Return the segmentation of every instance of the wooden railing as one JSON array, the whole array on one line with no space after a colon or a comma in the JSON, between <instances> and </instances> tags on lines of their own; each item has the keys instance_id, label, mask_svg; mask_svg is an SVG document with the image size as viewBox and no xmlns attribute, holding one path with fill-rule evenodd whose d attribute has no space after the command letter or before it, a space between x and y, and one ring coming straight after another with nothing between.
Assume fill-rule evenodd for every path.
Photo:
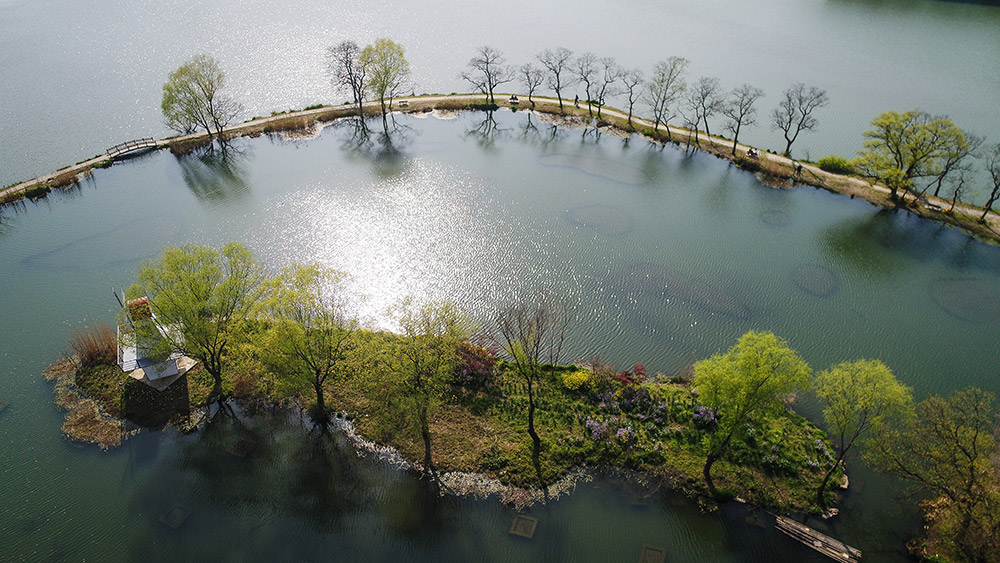
<instances>
[{"instance_id":1,"label":"wooden railing","mask_svg":"<svg viewBox=\"0 0 1000 563\"><path fill-rule=\"evenodd\" d=\"M132 151L147 148L155 148L157 145L157 141L152 138L143 138L124 142L107 149L106 153L109 158L113 158Z\"/></svg>"}]
</instances>

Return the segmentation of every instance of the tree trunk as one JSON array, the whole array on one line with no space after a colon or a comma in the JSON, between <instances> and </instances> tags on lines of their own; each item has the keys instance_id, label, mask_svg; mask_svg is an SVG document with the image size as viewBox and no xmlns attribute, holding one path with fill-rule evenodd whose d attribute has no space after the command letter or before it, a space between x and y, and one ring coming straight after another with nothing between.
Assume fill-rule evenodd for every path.
<instances>
[{"instance_id":1,"label":"tree trunk","mask_svg":"<svg viewBox=\"0 0 1000 563\"><path fill-rule=\"evenodd\" d=\"M424 473L433 477L437 475L432 462L431 445L431 435L429 429L427 407L425 403L421 408L420 415L421 435L424 445Z\"/></svg>"},{"instance_id":2,"label":"tree trunk","mask_svg":"<svg viewBox=\"0 0 1000 563\"><path fill-rule=\"evenodd\" d=\"M221 372L221 361L215 357L204 358L203 364L205 369L213 378L213 393L220 400L220 404L225 398L223 388L223 384Z\"/></svg>"},{"instance_id":3,"label":"tree trunk","mask_svg":"<svg viewBox=\"0 0 1000 563\"><path fill-rule=\"evenodd\" d=\"M715 454L709 454L706 458L705 464L703 468L703 475L710 494L714 497L718 494L711 475L711 470L712 466L718 458Z\"/></svg>"},{"instance_id":4,"label":"tree trunk","mask_svg":"<svg viewBox=\"0 0 1000 563\"><path fill-rule=\"evenodd\" d=\"M985 223L986 218L988 214L991 210L993 205L998 198L998 195L1000 195L1000 186L992 190L989 198L984 207L984 210L978 221L981 223Z\"/></svg>"},{"instance_id":5,"label":"tree trunk","mask_svg":"<svg viewBox=\"0 0 1000 563\"><path fill-rule=\"evenodd\" d=\"M324 425L326 424L328 418L325 403L324 392L321 380L317 379L314 382L314 387L316 395L316 410L318 414L318 420L314 420L314 422Z\"/></svg>"},{"instance_id":6,"label":"tree trunk","mask_svg":"<svg viewBox=\"0 0 1000 563\"><path fill-rule=\"evenodd\" d=\"M535 405L534 401L532 380L529 378L527 387L529 403L528 418L528 432L535 448L539 447L541 442L534 426L534 421Z\"/></svg>"},{"instance_id":7,"label":"tree trunk","mask_svg":"<svg viewBox=\"0 0 1000 563\"><path fill-rule=\"evenodd\" d=\"M790 159L791 155L790 148L792 144L793 141L786 138L787 143L785 149L782 155Z\"/></svg>"},{"instance_id":8,"label":"tree trunk","mask_svg":"<svg viewBox=\"0 0 1000 563\"><path fill-rule=\"evenodd\" d=\"M737 126L734 132L733 144L732 149L732 155L735 156L738 142L738 137L740 130L741 125L737 122Z\"/></svg>"},{"instance_id":9,"label":"tree trunk","mask_svg":"<svg viewBox=\"0 0 1000 563\"><path fill-rule=\"evenodd\" d=\"M824 492L831 476L836 469L840 464L844 456L844 450L830 469L826 473L822 481L817 490L817 505L821 510L825 510L827 508L824 496Z\"/></svg>"}]
</instances>

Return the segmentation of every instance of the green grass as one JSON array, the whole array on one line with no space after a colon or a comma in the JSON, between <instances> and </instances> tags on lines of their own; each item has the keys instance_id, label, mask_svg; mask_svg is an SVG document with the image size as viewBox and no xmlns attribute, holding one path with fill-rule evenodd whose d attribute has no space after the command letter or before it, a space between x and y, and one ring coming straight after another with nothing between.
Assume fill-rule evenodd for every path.
<instances>
[{"instance_id":1,"label":"green grass","mask_svg":"<svg viewBox=\"0 0 1000 563\"><path fill-rule=\"evenodd\" d=\"M539 458L542 484L550 485L578 466L629 468L667 479L682 489L704 495L701 473L706 432L695 425L691 414L696 401L685 379L660 377L657 382L627 383L609 367L599 369L581 385L577 366L549 366L536 392L536 427L543 443ZM440 389L440 402L431 415L432 453L439 470L483 472L509 484L531 488L539 486L528 430L526 384L501 361L495 386L473 391L451 382ZM735 443L729 455L718 462L713 472L719 488L754 503L786 510L815 511L814 493L832 449L823 432L790 410L766 422L745 441ZM357 344L348 360L353 377L328 383L328 405L336 412L346 412L364 437L396 448L407 460L423 460L423 444L409 408L409 392L397 367L396 349L400 337L386 332L358 331ZM108 412L146 426L159 426L186 416L212 399L212 379L200 366L162 393L130 379L115 365L99 364L78 369L75 382L85 395L98 401ZM312 401L311 390L287 386L246 349L230 356L225 391L248 404L275 404L302 394L300 405Z\"/></svg>"}]
</instances>

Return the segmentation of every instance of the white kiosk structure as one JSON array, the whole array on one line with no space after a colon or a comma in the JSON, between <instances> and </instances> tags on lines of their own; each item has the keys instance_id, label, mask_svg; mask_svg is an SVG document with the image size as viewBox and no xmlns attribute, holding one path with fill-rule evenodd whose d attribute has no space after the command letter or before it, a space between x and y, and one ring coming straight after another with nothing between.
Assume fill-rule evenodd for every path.
<instances>
[{"instance_id":1,"label":"white kiosk structure","mask_svg":"<svg viewBox=\"0 0 1000 563\"><path fill-rule=\"evenodd\" d=\"M187 373L198 362L179 352L173 351L165 358L153 358L151 352L155 347L155 343L141 337L135 329L136 323L153 323L161 337L165 337L170 328L158 323L153 313L148 297L141 297L124 302L119 298L124 310L125 326L119 323L117 329L117 357L120 368L132 378L158 390L162 391Z\"/></svg>"}]
</instances>

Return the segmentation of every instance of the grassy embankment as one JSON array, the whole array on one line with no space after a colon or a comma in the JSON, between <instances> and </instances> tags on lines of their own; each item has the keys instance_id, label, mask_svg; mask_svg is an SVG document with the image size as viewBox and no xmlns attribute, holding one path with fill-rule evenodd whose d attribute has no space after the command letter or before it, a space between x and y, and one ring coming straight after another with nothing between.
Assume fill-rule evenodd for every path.
<instances>
[{"instance_id":1,"label":"grassy embankment","mask_svg":"<svg viewBox=\"0 0 1000 563\"><path fill-rule=\"evenodd\" d=\"M699 135L698 144L694 145L693 132L676 126L655 128L650 121L634 115L630 126L623 110L605 106L595 125L643 135L656 142L696 147L753 172L765 184L782 188L805 184L863 199L875 205L890 208L904 206L909 211L926 218L955 226L973 236L995 244L1000 243L1000 216L993 211L982 224L976 220L983 210L969 204L960 204L950 213L946 212L951 206L949 201L928 196L922 202L909 195L899 206L888 198L888 189L856 176L827 172L810 162L803 162L802 174L796 174L796 161L765 151L759 151L760 158L747 158L749 146L740 144L732 154L732 140L719 136ZM589 110L583 101L578 108L565 99L561 111L557 99L535 95L531 104L525 96L514 108L509 102L509 94L496 94L497 105L488 104L482 95L452 94L448 95L426 95L400 98L394 105L394 111L408 113L426 112L434 110L480 110L500 107L522 110L529 109L574 120L583 119L576 125L585 126L596 113L596 108ZM266 117L255 117L243 123L226 128L223 137L231 138L310 129L327 122L356 114L355 105L346 104L335 106L316 105L300 110L273 113ZM112 162L102 154L42 177L0 188L0 205L44 197L54 188L72 187L91 174L92 169L110 166ZM206 132L167 138L157 141L157 148L166 148L177 154L183 154L211 143L212 139ZM365 102L365 115L379 116L378 102ZM408 107L400 107L398 101L405 101Z\"/></svg>"},{"instance_id":2,"label":"grassy embankment","mask_svg":"<svg viewBox=\"0 0 1000 563\"><path fill-rule=\"evenodd\" d=\"M701 473L704 456L702 441L707 431L692 415L696 402L687 377L658 376L643 382L642 368L619 372L608 366L597 365L589 369L563 365L548 368L538 391L536 426L542 439L541 478L548 486L576 466L624 468L643 472L691 495L706 496ZM509 485L534 489L539 483L527 432L525 384L500 359L470 345L452 379L444 385L431 417L433 460L439 471L481 472ZM211 398L212 380L199 366L161 394L124 375L116 365L104 361L78 366L63 362L63 375L56 385L57 403L70 411L64 429L69 436L109 447L117 444L125 433L123 419L140 426L157 428L170 424L193 429ZM822 431L789 409L732 449L732 455L716 464L714 474L722 494L782 510L817 511L813 503L822 468L832 461L832 447ZM348 361L353 376L328 386L329 404L352 420L359 434L378 444L390 445L415 465L423 460L423 445L413 414L412 396L398 365L399 336L390 333L361 331ZM289 387L282 378L265 370L251 352L243 351L233 356L234 369L225 389L249 411L270 405L305 405L304 389Z\"/></svg>"}]
</instances>

